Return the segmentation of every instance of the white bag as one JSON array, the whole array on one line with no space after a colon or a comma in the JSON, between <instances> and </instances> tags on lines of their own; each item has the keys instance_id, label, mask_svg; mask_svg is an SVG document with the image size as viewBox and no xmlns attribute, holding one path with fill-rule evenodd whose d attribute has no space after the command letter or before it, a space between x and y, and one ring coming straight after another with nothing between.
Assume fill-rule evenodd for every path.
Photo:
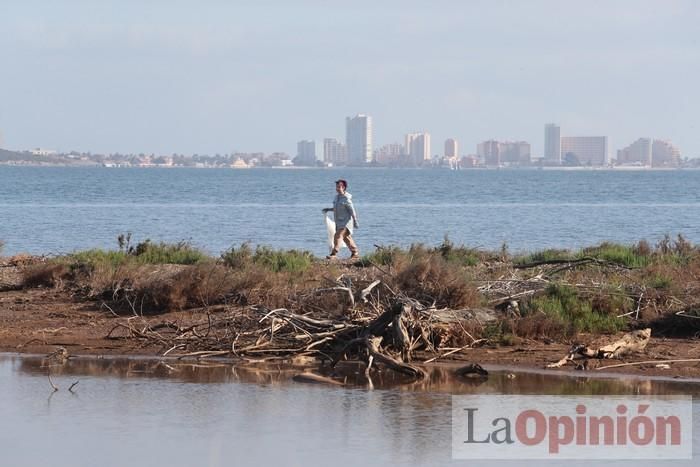
<instances>
[{"instance_id":1,"label":"white bag","mask_svg":"<svg viewBox=\"0 0 700 467\"><path fill-rule=\"evenodd\" d=\"M329 216L324 214L327 231L329 248L332 250L334 246L335 227L335 223ZM347 246L342 239L339 245L341 249Z\"/></svg>"}]
</instances>

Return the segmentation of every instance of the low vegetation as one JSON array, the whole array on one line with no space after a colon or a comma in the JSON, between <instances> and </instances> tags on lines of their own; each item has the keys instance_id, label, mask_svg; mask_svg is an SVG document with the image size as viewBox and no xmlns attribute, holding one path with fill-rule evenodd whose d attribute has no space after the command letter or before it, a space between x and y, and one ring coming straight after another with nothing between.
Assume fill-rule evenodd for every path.
<instances>
[{"instance_id":1,"label":"low vegetation","mask_svg":"<svg viewBox=\"0 0 700 467\"><path fill-rule=\"evenodd\" d=\"M546 249L533 253L516 257L513 260L514 264L521 265L555 261L575 260L575 255L568 250L556 249Z\"/></svg>"},{"instance_id":2,"label":"low vegetation","mask_svg":"<svg viewBox=\"0 0 700 467\"><path fill-rule=\"evenodd\" d=\"M438 341L459 347L480 338L492 343L513 344L525 339L551 339L569 343L584 333L602 334L613 333L650 323L670 323L664 316L696 314L700 307L700 251L680 235L673 239L667 235L653 246L644 240L632 245L605 243L575 251L550 249L519 256L509 256L506 245L496 253L453 244L448 238L435 247L416 244L404 249L394 246L379 247L355 263L327 262L304 250L280 250L246 243L232 247L215 258L186 242L172 243L145 241L132 245L130 235L121 235L116 250L98 249L78 252L33 265L24 269L24 287L70 288L76 296L99 301L116 313L152 314L187 309L206 309L214 305L259 306L268 309L283 308L297 314L346 320L380 311L396 300L407 302L424 317L441 310L485 310L494 317L493 321L465 320L427 331ZM682 318L684 327L674 326L674 334L683 329L688 336L700 331L699 320ZM359 293L369 287L366 295Z\"/></svg>"},{"instance_id":3,"label":"low vegetation","mask_svg":"<svg viewBox=\"0 0 700 467\"><path fill-rule=\"evenodd\" d=\"M633 246L629 246L606 242L594 247L584 248L577 256L580 258L593 258L631 268L641 268L647 266L652 260L652 253L642 253Z\"/></svg>"},{"instance_id":4,"label":"low vegetation","mask_svg":"<svg viewBox=\"0 0 700 467\"><path fill-rule=\"evenodd\" d=\"M275 273L283 272L300 273L307 271L316 259L310 252L301 250L275 250L267 246L257 246L254 251L247 242L238 247L234 247L221 254L221 260L225 266L238 270L245 270L254 266L258 266Z\"/></svg>"},{"instance_id":5,"label":"low vegetation","mask_svg":"<svg viewBox=\"0 0 700 467\"><path fill-rule=\"evenodd\" d=\"M191 265L210 260L207 255L187 242L180 242L171 244L162 242L154 243L149 238L133 247L126 243L122 243L120 235L119 250L112 250L94 249L73 253L66 258L67 262L82 264L109 264L114 266L126 264L168 264Z\"/></svg>"},{"instance_id":6,"label":"low vegetation","mask_svg":"<svg viewBox=\"0 0 700 467\"><path fill-rule=\"evenodd\" d=\"M570 286L555 283L548 286L542 295L534 298L526 303L523 314L525 317L538 314L542 314L546 318L552 320L552 328L560 335L572 336L580 332L597 333L610 333L622 330L626 322L616 316L617 310L602 306L593 299L579 294L576 289Z\"/></svg>"},{"instance_id":7,"label":"low vegetation","mask_svg":"<svg viewBox=\"0 0 700 467\"><path fill-rule=\"evenodd\" d=\"M540 263L573 261L593 258L600 261L607 262L633 269L643 268L655 264L686 264L698 254L698 250L689 241L679 234L674 240L668 234L653 247L645 239L633 245L625 245L609 242L604 242L598 245L584 248L578 251L574 251L562 249L547 249L513 258L513 264L518 265L524 265Z\"/></svg>"}]
</instances>

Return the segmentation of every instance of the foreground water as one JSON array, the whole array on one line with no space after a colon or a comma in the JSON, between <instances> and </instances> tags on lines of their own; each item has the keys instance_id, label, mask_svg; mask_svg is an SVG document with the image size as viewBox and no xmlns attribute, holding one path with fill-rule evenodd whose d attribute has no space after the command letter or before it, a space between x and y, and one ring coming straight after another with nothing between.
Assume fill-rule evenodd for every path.
<instances>
[{"instance_id":1,"label":"foreground water","mask_svg":"<svg viewBox=\"0 0 700 467\"><path fill-rule=\"evenodd\" d=\"M451 460L451 394L614 394L637 395L683 394L700 395L700 383L636 379L600 379L531 373L494 372L485 383L454 379L446 369L435 368L426 382L401 386L394 378L376 379L372 390L350 371L348 387L322 386L297 383L290 378L300 370L273 366L249 368L218 364L187 364L152 360L72 359L63 365L51 367L52 381L61 390L52 392L43 358L0 355L0 449L3 466L172 466L297 465L310 466L343 465L542 465L543 461L472 462ZM700 444L700 404L693 403L695 445ZM643 461L615 461L606 464L625 466L652 465ZM660 465L698 465L696 459ZM594 463L566 461L566 465L590 465ZM67 390L77 380L73 394Z\"/></svg>"},{"instance_id":2,"label":"foreground water","mask_svg":"<svg viewBox=\"0 0 700 467\"><path fill-rule=\"evenodd\" d=\"M0 166L0 240L5 241L5 253L63 253L91 247L115 247L117 234L131 230L138 241L147 238L170 241L189 240L215 254L246 241L278 247L308 249L319 255L327 253L325 230L320 209L331 205L335 179L342 177L349 181L362 224L356 235L359 246L366 253L376 244L439 243L447 233L454 242L496 250L505 242L513 252L554 247L575 248L607 240L629 243L645 238L655 243L665 234L681 233L695 243L700 242L700 171L507 170L314 169L304 170L257 169L249 170L64 168L14 167Z\"/></svg>"}]
</instances>

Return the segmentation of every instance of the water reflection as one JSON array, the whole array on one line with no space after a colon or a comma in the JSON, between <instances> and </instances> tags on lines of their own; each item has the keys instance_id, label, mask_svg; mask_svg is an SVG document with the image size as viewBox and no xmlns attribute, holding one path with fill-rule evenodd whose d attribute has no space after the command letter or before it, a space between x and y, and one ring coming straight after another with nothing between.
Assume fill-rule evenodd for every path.
<instances>
[{"instance_id":1,"label":"water reflection","mask_svg":"<svg viewBox=\"0 0 700 467\"><path fill-rule=\"evenodd\" d=\"M350 388L388 389L402 391L459 394L526 394L579 395L619 394L632 395L662 395L685 394L700 395L700 383L693 381L616 376L611 378L601 377L597 374L520 371L492 366L488 379L455 376L456 366L443 364L424 366L428 377L421 381L412 381L404 376L389 371L373 372L368 380L361 365L347 362L339 364L335 369L325 366L311 366L311 371L339 382ZM11 357L12 364L18 371L33 375L46 375L50 364L51 376L69 376L77 378L83 376L120 378L167 379L188 383L208 384L213 383L250 383L259 385L276 386L295 384L294 376L309 370L308 364L280 363L233 364L221 362L185 362L172 360L118 358L72 358L62 363L51 362L42 357Z\"/></svg>"},{"instance_id":2,"label":"water reflection","mask_svg":"<svg viewBox=\"0 0 700 467\"><path fill-rule=\"evenodd\" d=\"M374 390L369 390L362 366L346 364L335 373L324 367L314 368L318 373L344 382L344 386L295 383L293 377L306 369L300 365L240 365L150 360L77 358L48 367L45 357L0 356L0 416L6 429L0 430L1 465L16 466L167 466L300 465L306 466L409 465L466 465L451 459L451 394L698 394L700 385L686 382L634 379L594 379L586 376L519 372L493 368L487 380L471 380L453 377L454 367L439 365L427 367L428 377L422 382L408 382L390 373L372 375ZM542 461L477 461L471 465L509 466L542 465ZM607 462L608 466L640 466L645 462ZM47 379L48 370L60 390L54 393ZM67 390L74 381L80 381L73 395ZM583 462L566 462L567 466L594 464ZM695 433L700 431L696 416ZM693 460L680 465L695 465Z\"/></svg>"}]
</instances>

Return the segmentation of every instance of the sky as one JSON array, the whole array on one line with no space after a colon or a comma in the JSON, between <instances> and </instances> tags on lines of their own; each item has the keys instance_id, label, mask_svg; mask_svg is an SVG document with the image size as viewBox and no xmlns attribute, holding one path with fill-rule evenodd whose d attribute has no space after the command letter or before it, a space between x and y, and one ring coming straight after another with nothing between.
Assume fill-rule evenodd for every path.
<instances>
[{"instance_id":1,"label":"sky","mask_svg":"<svg viewBox=\"0 0 700 467\"><path fill-rule=\"evenodd\" d=\"M43 148L103 153L203 154L282 151L295 155L297 140L316 139L318 152L324 137L345 138L345 117L363 112L373 117L375 146L402 141L407 132L426 131L432 134L432 154L442 154L445 138L458 138L461 154L474 153L479 142L489 139L529 141L534 155L543 154L544 123L558 122L563 136L607 135L611 154L640 137L671 139L686 157L700 157L700 27L700 3L692 0L524 1L264 0L248 1L0 0L0 131L5 149Z\"/></svg>"}]
</instances>

